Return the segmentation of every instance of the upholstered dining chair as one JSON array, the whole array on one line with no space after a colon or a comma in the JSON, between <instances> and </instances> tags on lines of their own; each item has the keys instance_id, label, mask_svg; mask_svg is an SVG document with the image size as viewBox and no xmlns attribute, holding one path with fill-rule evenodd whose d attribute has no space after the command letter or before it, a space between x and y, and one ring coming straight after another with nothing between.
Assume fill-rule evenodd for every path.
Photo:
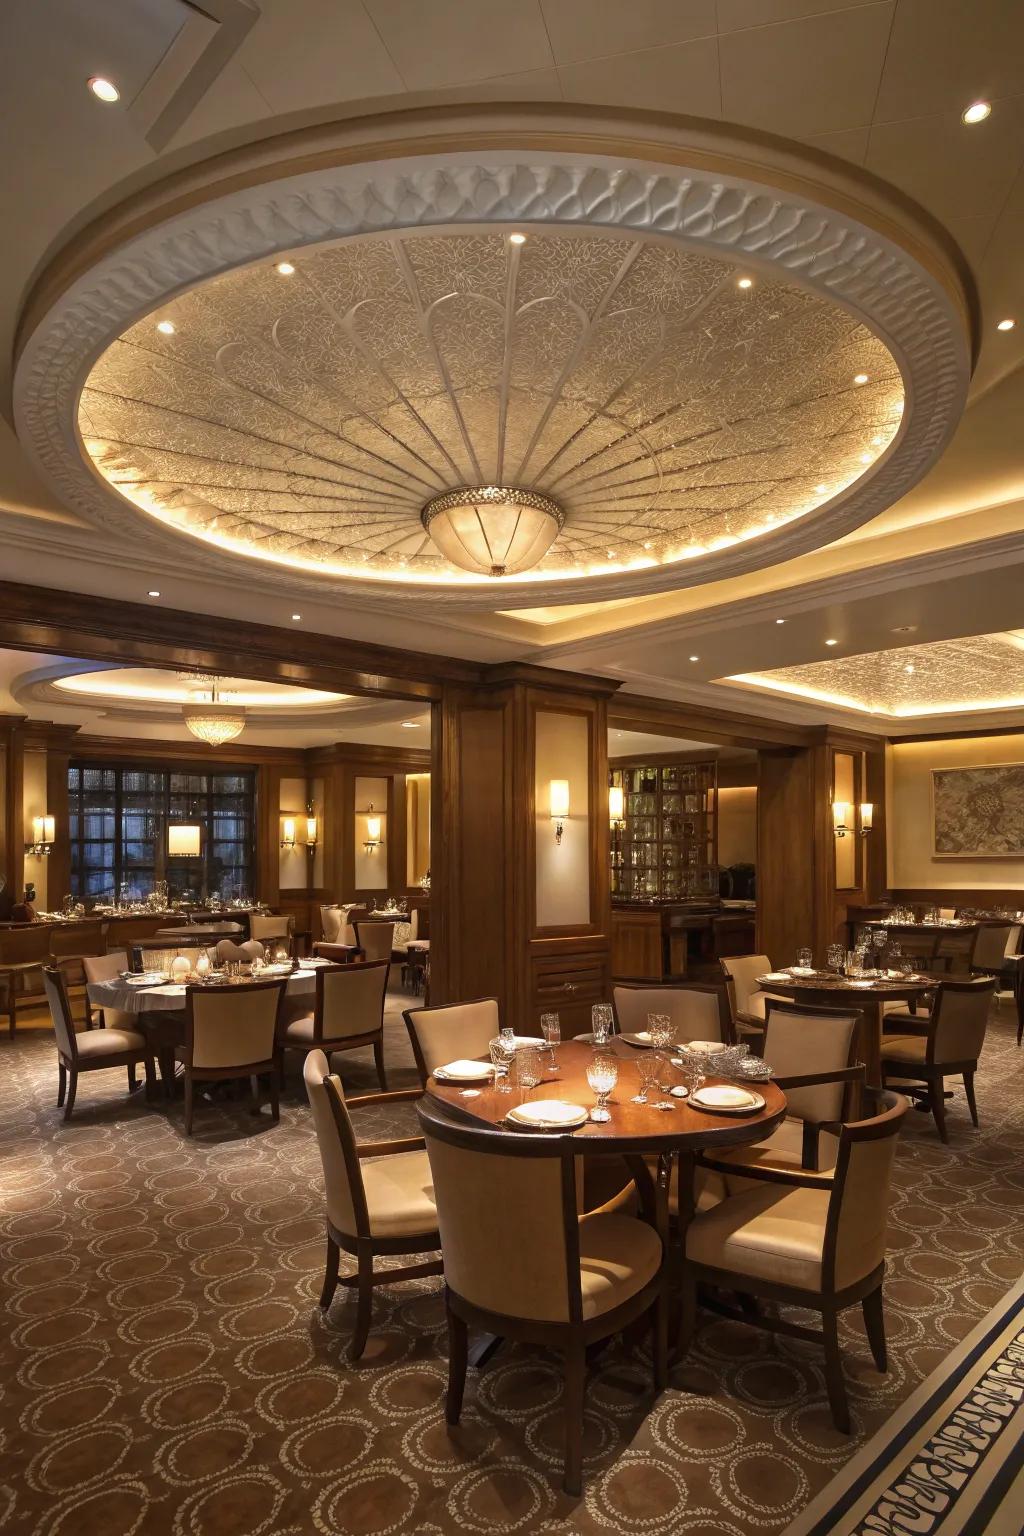
<instances>
[{"instance_id":1,"label":"upholstered dining chair","mask_svg":"<svg viewBox=\"0 0 1024 1536\"><path fill-rule=\"evenodd\" d=\"M264 960L265 956L264 943L257 939L252 939L239 943L231 939L221 939L215 946L214 954L217 962L238 961L243 964L251 964L254 959Z\"/></svg>"},{"instance_id":2,"label":"upholstered dining chair","mask_svg":"<svg viewBox=\"0 0 1024 1536\"><path fill-rule=\"evenodd\" d=\"M136 1088L136 1068L140 1063L144 1066L147 1097L152 1097L156 1080L152 1045L143 1034L134 1029L107 1027L101 1030L77 1033L75 1029L64 974L58 965L43 968L43 982L55 1034L58 1056L59 1080L57 1105L64 1108L64 1121L70 1120L76 1098L78 1079L81 1073L115 1067L127 1068L129 1092Z\"/></svg>"},{"instance_id":3,"label":"upholstered dining chair","mask_svg":"<svg viewBox=\"0 0 1024 1536\"><path fill-rule=\"evenodd\" d=\"M342 904L320 907L322 938L323 942L355 946L356 940L351 924L352 913L362 914L365 909L355 903Z\"/></svg>"},{"instance_id":4,"label":"upholstered dining chair","mask_svg":"<svg viewBox=\"0 0 1024 1536\"><path fill-rule=\"evenodd\" d=\"M328 1054L372 1045L377 1074L383 1092L388 1089L383 1052L383 1024L388 968L387 961L321 966L315 972L315 997L312 1009L279 1020L277 1043L279 1052L322 1050Z\"/></svg>"},{"instance_id":5,"label":"upholstered dining chair","mask_svg":"<svg viewBox=\"0 0 1024 1536\"><path fill-rule=\"evenodd\" d=\"M294 917L289 915L264 914L252 913L249 918L249 939L266 943L276 941L286 941L291 946L295 925Z\"/></svg>"},{"instance_id":6,"label":"upholstered dining chair","mask_svg":"<svg viewBox=\"0 0 1024 1536\"><path fill-rule=\"evenodd\" d=\"M664 1014L671 1018L675 1032L674 1039L681 1043L693 1040L730 1042L732 1038L731 1018L726 990L723 985L688 983L669 985L637 983L615 985L611 998L618 1033L637 1033L647 1030L648 1014Z\"/></svg>"},{"instance_id":7,"label":"upholstered dining chair","mask_svg":"<svg viewBox=\"0 0 1024 1536\"><path fill-rule=\"evenodd\" d=\"M436 1068L456 1059L488 1057L489 1042L499 1034L500 1024L498 1001L493 997L463 1003L411 1009L403 1012L421 1082L424 1086Z\"/></svg>"},{"instance_id":8,"label":"upholstered dining chair","mask_svg":"<svg viewBox=\"0 0 1024 1536\"><path fill-rule=\"evenodd\" d=\"M259 1112L258 1078L268 1074L272 1121L279 1119L278 1082L278 1062L276 1058L276 1029L286 982L282 979L245 982L215 989L188 985L185 990L185 1041L175 1048L175 1056L184 1066L185 1131L191 1137L193 1125L195 1082L250 1079L254 1114Z\"/></svg>"},{"instance_id":9,"label":"upholstered dining chair","mask_svg":"<svg viewBox=\"0 0 1024 1536\"><path fill-rule=\"evenodd\" d=\"M396 923L376 920L358 920L353 925L357 945L367 961L376 961L385 960L390 963L392 956Z\"/></svg>"},{"instance_id":10,"label":"upholstered dining chair","mask_svg":"<svg viewBox=\"0 0 1024 1536\"><path fill-rule=\"evenodd\" d=\"M408 1137L382 1142L358 1142L349 1112L360 1107L397 1104L419 1098L419 1089L364 1095L347 1100L339 1076L330 1075L326 1053L316 1046L306 1056L303 1074L315 1126L323 1170L326 1198L327 1259L319 1307L327 1312L338 1285L356 1287L357 1309L349 1356L357 1361L364 1351L371 1324L373 1287L442 1272L440 1260L375 1271L374 1257L438 1252L440 1244L430 1170L422 1137ZM352 1254L357 1258L357 1274L339 1278L340 1251Z\"/></svg>"},{"instance_id":11,"label":"upholstered dining chair","mask_svg":"<svg viewBox=\"0 0 1024 1536\"><path fill-rule=\"evenodd\" d=\"M758 987L757 977L771 972L774 968L767 956L763 955L721 957L720 962L725 978L734 1030L737 1038L760 1040L764 1029L766 1007L769 995Z\"/></svg>"},{"instance_id":12,"label":"upholstered dining chair","mask_svg":"<svg viewBox=\"0 0 1024 1536\"><path fill-rule=\"evenodd\" d=\"M81 961L87 987L89 983L116 980L128 969L128 956L126 950L116 950L100 956L84 956ZM125 1029L134 1029L136 1025L136 1016L126 1011L104 1007L94 1011L86 990L85 1013L87 1030L91 1030L97 1023L102 1027Z\"/></svg>"},{"instance_id":13,"label":"upholstered dining chair","mask_svg":"<svg viewBox=\"0 0 1024 1536\"><path fill-rule=\"evenodd\" d=\"M944 979L938 987L930 1014L900 1016L907 1033L885 1036L882 1043L881 1060L884 1082L902 1088L917 1083L922 1084L942 1142L948 1142L944 1097L946 1076L962 1076L968 1106L974 1126L979 1125L973 1079L985 1037L990 1007L996 984L993 976L985 975L961 979Z\"/></svg>"},{"instance_id":14,"label":"upholstered dining chair","mask_svg":"<svg viewBox=\"0 0 1024 1536\"><path fill-rule=\"evenodd\" d=\"M976 931L969 959L969 970L971 975L998 976L1002 971L1008 951L1008 947L1014 934L1014 924L1008 923L980 923Z\"/></svg>"},{"instance_id":15,"label":"upholstered dining chair","mask_svg":"<svg viewBox=\"0 0 1024 1536\"><path fill-rule=\"evenodd\" d=\"M50 962L50 927L41 923L27 923L0 931L0 979L6 994L9 1032L12 1036L16 1033L19 984L23 986L33 973L39 975Z\"/></svg>"},{"instance_id":16,"label":"upholstered dining chair","mask_svg":"<svg viewBox=\"0 0 1024 1536\"><path fill-rule=\"evenodd\" d=\"M694 1216L685 1229L680 1340L685 1352L694 1332L698 1286L714 1287L820 1313L823 1327L819 1333L780 1316L734 1311L715 1302L713 1310L774 1332L824 1343L826 1387L833 1420L843 1434L851 1431L838 1334L838 1315L847 1308L860 1302L874 1362L881 1372L887 1368L882 1298L890 1177L898 1134L908 1101L898 1094L871 1090L877 1111L869 1118L841 1126L835 1169L829 1175L801 1169L747 1167L744 1175L753 1185Z\"/></svg>"},{"instance_id":17,"label":"upholstered dining chair","mask_svg":"<svg viewBox=\"0 0 1024 1536\"><path fill-rule=\"evenodd\" d=\"M667 1320L663 1239L656 1228L633 1216L601 1212L579 1215L575 1146L571 1137L513 1136L459 1125L424 1097L416 1104L432 1173L444 1269L449 1342L449 1373L445 1415L450 1425L459 1423L467 1368L468 1327L475 1326L503 1337L556 1349L564 1356L565 1457L563 1487L570 1495L581 1492L583 1420L587 1348L650 1312L654 1334L653 1360L656 1391L662 1391L667 1381Z\"/></svg>"}]
</instances>

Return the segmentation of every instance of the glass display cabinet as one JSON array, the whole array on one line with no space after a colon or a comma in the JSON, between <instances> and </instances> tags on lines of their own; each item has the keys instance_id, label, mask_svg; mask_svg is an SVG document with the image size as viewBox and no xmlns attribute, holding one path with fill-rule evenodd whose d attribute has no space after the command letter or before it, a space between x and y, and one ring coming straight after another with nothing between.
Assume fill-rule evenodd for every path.
<instances>
[{"instance_id":1,"label":"glass display cabinet","mask_svg":"<svg viewBox=\"0 0 1024 1536\"><path fill-rule=\"evenodd\" d=\"M691 900L718 897L717 834L717 759L657 763L617 763L610 773L610 784L623 788L622 820L611 823L611 887L613 898L623 901Z\"/></svg>"}]
</instances>

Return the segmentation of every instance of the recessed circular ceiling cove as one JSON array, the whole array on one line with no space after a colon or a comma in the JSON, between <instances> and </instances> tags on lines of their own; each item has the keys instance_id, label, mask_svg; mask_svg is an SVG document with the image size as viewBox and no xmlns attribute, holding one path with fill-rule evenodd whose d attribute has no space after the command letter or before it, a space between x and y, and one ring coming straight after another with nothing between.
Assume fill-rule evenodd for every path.
<instances>
[{"instance_id":1,"label":"recessed circular ceiling cove","mask_svg":"<svg viewBox=\"0 0 1024 1536\"><path fill-rule=\"evenodd\" d=\"M880 512L917 481L942 450L962 410L970 368L967 307L949 260L906 213L905 246L890 203L866 182L851 204L848 170L794 191L793 156L773 190L760 146L759 184L735 158L710 167L706 142L687 160L683 133L631 122L631 159L617 162L548 127L546 148L518 149L504 108L504 130L482 134L480 112L463 121L488 149L416 154L407 113L366 162L341 163L289 175L269 153L264 178L226 194L214 183L185 211L151 221L62 289L25 338L15 382L19 434L60 493L99 525L179 552L198 539L212 571L260 569L261 578L370 596L412 590L425 602L488 608L618 597L694 584L766 565L835 539ZM493 575L454 563L422 509L471 486L504 488L525 505L545 498L561 511L561 525L530 568ZM336 129L340 150L358 132ZM638 134L651 157L637 161Z\"/></svg>"}]
</instances>

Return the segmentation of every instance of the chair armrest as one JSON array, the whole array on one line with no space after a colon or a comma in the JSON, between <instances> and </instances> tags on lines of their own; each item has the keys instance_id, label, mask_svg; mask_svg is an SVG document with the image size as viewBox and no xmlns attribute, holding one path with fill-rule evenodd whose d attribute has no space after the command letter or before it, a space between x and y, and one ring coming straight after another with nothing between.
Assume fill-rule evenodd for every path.
<instances>
[{"instance_id":1,"label":"chair armrest","mask_svg":"<svg viewBox=\"0 0 1024 1536\"><path fill-rule=\"evenodd\" d=\"M385 1141L358 1143L356 1147L357 1156L361 1160L372 1157L389 1155L400 1153L425 1150L425 1141L423 1137L406 1137Z\"/></svg>"},{"instance_id":2,"label":"chair armrest","mask_svg":"<svg viewBox=\"0 0 1024 1536\"><path fill-rule=\"evenodd\" d=\"M773 1075L772 1080L775 1085L782 1090L833 1083L866 1081L866 1069L862 1063L854 1066L823 1073L790 1075L783 1077Z\"/></svg>"},{"instance_id":3,"label":"chair armrest","mask_svg":"<svg viewBox=\"0 0 1024 1536\"><path fill-rule=\"evenodd\" d=\"M835 1181L831 1174L819 1174L809 1170L794 1170L772 1169L755 1165L738 1164L720 1161L699 1153L695 1159L695 1165L721 1174L791 1187L818 1188L831 1189Z\"/></svg>"},{"instance_id":4,"label":"chair armrest","mask_svg":"<svg viewBox=\"0 0 1024 1536\"><path fill-rule=\"evenodd\" d=\"M349 1110L366 1106L392 1104L402 1102L410 1102L420 1099L423 1095L423 1087L417 1087L412 1089L374 1092L345 1099L346 1105Z\"/></svg>"}]
</instances>

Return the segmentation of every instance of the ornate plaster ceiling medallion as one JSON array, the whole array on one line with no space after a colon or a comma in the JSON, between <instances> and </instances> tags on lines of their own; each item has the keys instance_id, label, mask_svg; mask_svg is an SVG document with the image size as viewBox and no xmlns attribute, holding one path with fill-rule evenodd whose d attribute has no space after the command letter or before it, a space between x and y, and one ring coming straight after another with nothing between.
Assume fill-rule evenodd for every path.
<instances>
[{"instance_id":1,"label":"ornate plaster ceiling medallion","mask_svg":"<svg viewBox=\"0 0 1024 1536\"><path fill-rule=\"evenodd\" d=\"M967 303L954 268L929 231L875 185L817 164L803 181L798 151L776 151L783 182L770 186L772 154L697 126L584 113L588 134L506 108L451 115L463 146L439 155L418 139L439 133L439 114L374 120L373 159L358 164L359 124L318 131L338 138L339 163L296 173L261 145L267 177L226 193L203 166L187 174L206 185L159 222L157 193L143 221L125 219L125 244L78 261L64 288L52 276L24 331L16 388L19 431L45 472L87 517L169 551L196 537L219 568L241 573L254 557L293 586L326 577L346 593L411 585L440 605L491 606L496 566L519 606L619 598L734 575L829 542L878 513L918 480L947 442L962 408L970 364ZM469 487L520 493L515 538L502 549L496 501L477 500L475 513L447 499Z\"/></svg>"},{"instance_id":2,"label":"ornate plaster ceiling medallion","mask_svg":"<svg viewBox=\"0 0 1024 1536\"><path fill-rule=\"evenodd\" d=\"M430 537L446 559L459 568L496 577L517 574L535 566L549 550L564 523L564 512L552 498L530 491L491 485L463 488L432 498L422 510L421 520Z\"/></svg>"},{"instance_id":3,"label":"ornate plaster ceiling medallion","mask_svg":"<svg viewBox=\"0 0 1024 1536\"><path fill-rule=\"evenodd\" d=\"M1024 630L921 644L757 673L735 675L726 681L761 690L769 690L862 713L902 719L1024 707Z\"/></svg>"}]
</instances>

